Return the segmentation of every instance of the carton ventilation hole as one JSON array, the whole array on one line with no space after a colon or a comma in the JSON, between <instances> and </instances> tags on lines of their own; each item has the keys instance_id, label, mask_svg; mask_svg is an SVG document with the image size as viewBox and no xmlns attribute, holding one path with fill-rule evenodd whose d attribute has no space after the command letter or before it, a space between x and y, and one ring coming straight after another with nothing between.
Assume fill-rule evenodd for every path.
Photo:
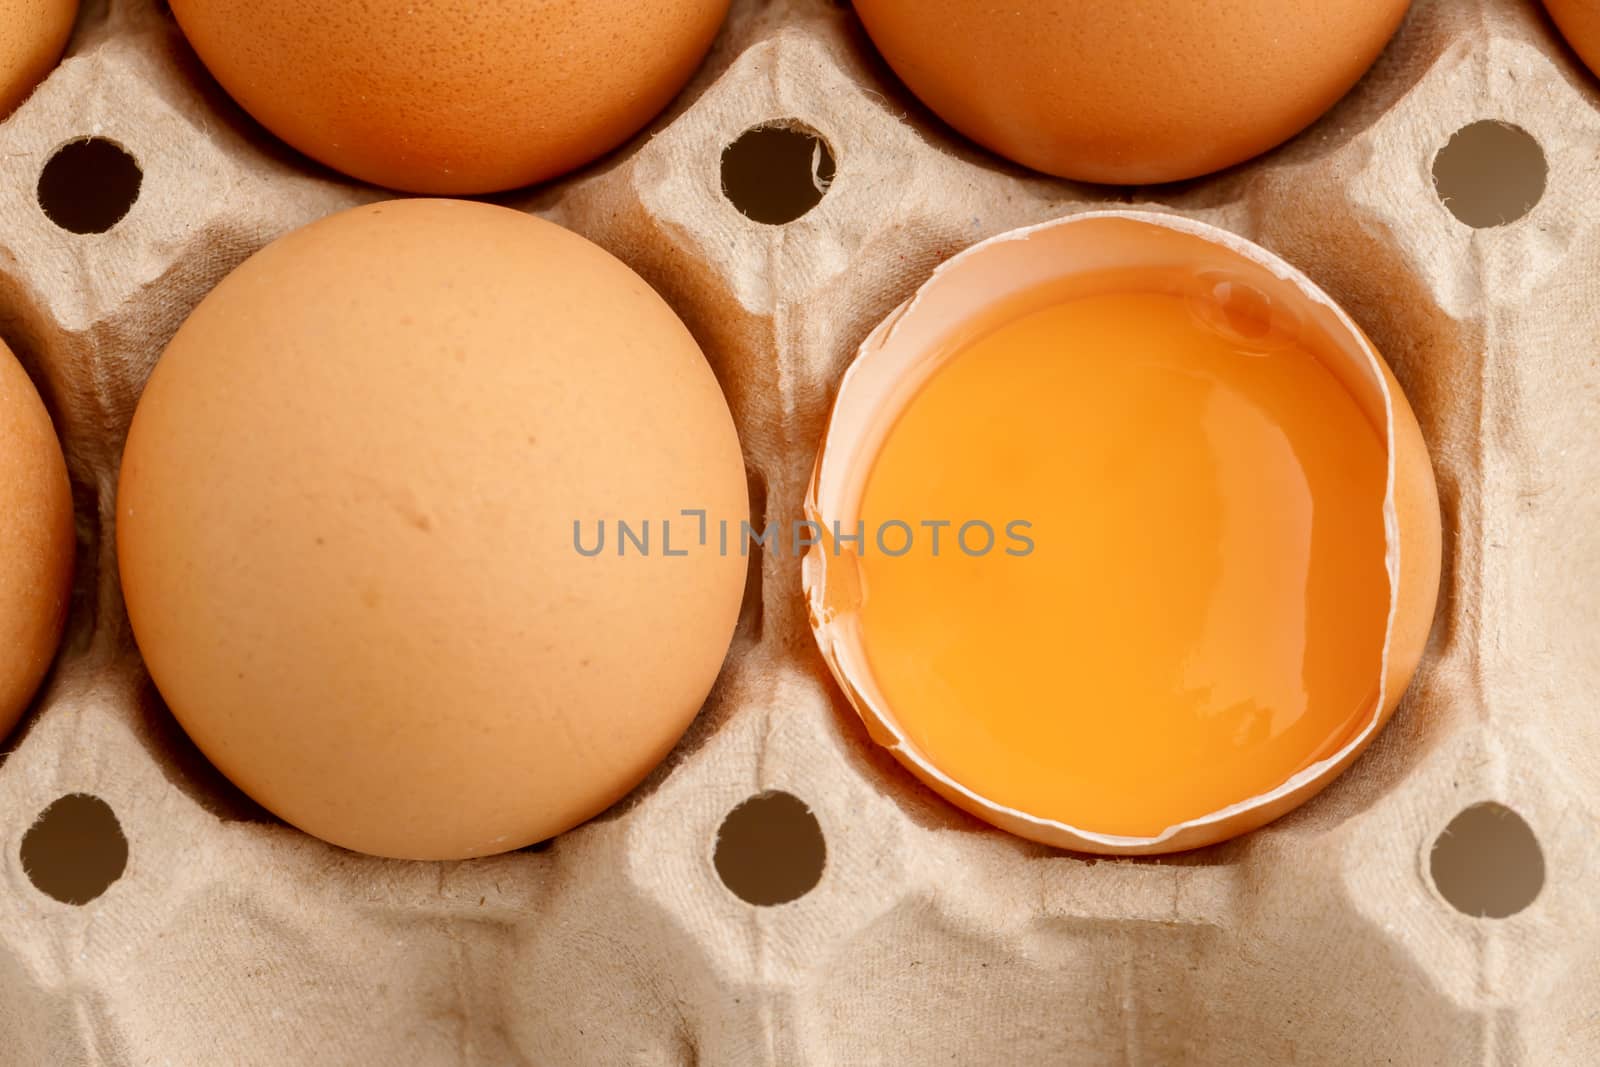
<instances>
[{"instance_id":1,"label":"carton ventilation hole","mask_svg":"<svg viewBox=\"0 0 1600 1067\"><path fill-rule=\"evenodd\" d=\"M67 904L83 905L100 896L122 875L128 860L128 844L113 810L102 799L89 795L76 793L62 796L48 806L22 838L20 853L23 868L35 887L50 897Z\"/></svg>"},{"instance_id":2,"label":"carton ventilation hole","mask_svg":"<svg viewBox=\"0 0 1600 1067\"><path fill-rule=\"evenodd\" d=\"M783 791L768 791L747 799L726 816L719 831L714 854L715 869L728 889L747 903L764 906L784 904L804 896L819 883L825 866L826 848L820 825L808 806L796 796Z\"/></svg>"},{"instance_id":3,"label":"carton ventilation hole","mask_svg":"<svg viewBox=\"0 0 1600 1067\"><path fill-rule=\"evenodd\" d=\"M1458 910L1473 917L1506 918L1530 906L1541 890L1546 876L1542 850L1529 824L1514 811L1498 803L1486 802L1470 806L1457 815L1435 841L1430 858L1431 875L1442 897Z\"/></svg>"},{"instance_id":4,"label":"carton ventilation hole","mask_svg":"<svg viewBox=\"0 0 1600 1067\"><path fill-rule=\"evenodd\" d=\"M40 173L37 189L38 202L48 218L63 229L80 235L107 232L128 213L138 198L142 181L142 171L133 156L113 141L98 136L70 141L56 150Z\"/></svg>"},{"instance_id":5,"label":"carton ventilation hole","mask_svg":"<svg viewBox=\"0 0 1600 1067\"><path fill-rule=\"evenodd\" d=\"M783 225L804 216L821 201L835 177L835 159L822 134L797 120L778 120L749 128L722 151L721 176L723 195L746 217L767 225Z\"/></svg>"},{"instance_id":6,"label":"carton ventilation hole","mask_svg":"<svg viewBox=\"0 0 1600 1067\"><path fill-rule=\"evenodd\" d=\"M1485 119L1468 125L1458 130L1435 156L1432 170L1436 192L1446 207L1458 220L1473 228L1490 228L1514 222L1528 214L1545 192L1548 167L1542 148L1534 137L1516 125Z\"/></svg>"}]
</instances>

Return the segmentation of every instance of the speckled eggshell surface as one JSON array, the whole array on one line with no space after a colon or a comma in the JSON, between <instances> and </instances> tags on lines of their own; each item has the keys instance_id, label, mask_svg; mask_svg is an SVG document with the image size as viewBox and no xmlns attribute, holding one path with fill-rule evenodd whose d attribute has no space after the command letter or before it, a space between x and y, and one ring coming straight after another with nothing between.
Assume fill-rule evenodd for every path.
<instances>
[{"instance_id":1,"label":"speckled eggshell surface","mask_svg":"<svg viewBox=\"0 0 1600 1067\"><path fill-rule=\"evenodd\" d=\"M276 135L313 158L357 178L399 190L440 194L482 193L518 187L570 171L619 145L663 109L688 80L707 51L727 11L728 0L483 0L423 3L410 0L172 0L172 11L203 63L241 106Z\"/></svg>"},{"instance_id":2,"label":"speckled eggshell surface","mask_svg":"<svg viewBox=\"0 0 1600 1067\"><path fill-rule=\"evenodd\" d=\"M0 119L6 117L25 99L56 64L70 36L78 10L77 0L0 0Z\"/></svg>"},{"instance_id":3,"label":"speckled eggshell surface","mask_svg":"<svg viewBox=\"0 0 1600 1067\"><path fill-rule=\"evenodd\" d=\"M702 549L666 556L658 522L701 507L712 521L749 519L741 446L720 387L692 336L650 286L608 253L564 228L506 208L460 201L402 200L352 209L288 234L248 259L204 299L164 351L140 401L124 453L117 511L120 572L132 626L154 681L180 723L214 764L261 804L310 833L357 851L413 859L461 858L505 851L540 841L600 812L638 783L667 753L702 705L718 673L739 613L747 561ZM600 519L654 526L651 552L618 554L613 527L599 556L577 551L574 522L592 549ZM675 553L686 552L697 519L674 524Z\"/></svg>"},{"instance_id":4,"label":"speckled eggshell surface","mask_svg":"<svg viewBox=\"0 0 1600 1067\"><path fill-rule=\"evenodd\" d=\"M50 417L33 384L8 347L0 341L0 742L15 727L49 668L57 648L69 605L76 542L71 491L66 465Z\"/></svg>"},{"instance_id":5,"label":"speckled eggshell surface","mask_svg":"<svg viewBox=\"0 0 1600 1067\"><path fill-rule=\"evenodd\" d=\"M1121 184L1157 183L1200 176L1253 157L1299 133L1343 96L1372 64L1400 24L1410 0L1017 0L1002 4L965 0L855 0L855 9L886 61L920 99L957 130L1002 156L1045 173L1086 181Z\"/></svg>"}]
</instances>

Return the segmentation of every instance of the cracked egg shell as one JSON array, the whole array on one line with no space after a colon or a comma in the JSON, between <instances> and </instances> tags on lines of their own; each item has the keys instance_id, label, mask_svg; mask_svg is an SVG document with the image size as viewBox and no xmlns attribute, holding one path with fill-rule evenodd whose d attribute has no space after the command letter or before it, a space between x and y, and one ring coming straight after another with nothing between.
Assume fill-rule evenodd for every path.
<instances>
[{"instance_id":1,"label":"cracked egg shell","mask_svg":"<svg viewBox=\"0 0 1600 1067\"><path fill-rule=\"evenodd\" d=\"M1441 538L1439 507L1428 454L1415 416L1388 366L1354 321L1304 275L1265 249L1215 227L1173 215L1097 210L990 238L951 259L867 337L839 387L806 503L807 518L822 531L859 529L872 473L894 428L927 383L975 339L1052 301L1101 290L1108 280L1175 272L1206 281L1210 292L1289 315L1308 348L1345 388L1384 447L1373 503L1381 503L1381 569L1388 607L1370 623L1381 631L1381 656L1372 656L1371 697L1355 706L1340 733L1269 787L1146 833L1117 832L1059 812L1049 815L999 801L950 768L966 755L959 747L935 757L913 737L927 732L914 709L890 701L869 649L863 608L873 594L863 562L835 549L826 535L808 550L802 570L814 634L828 666L874 740L944 798L1000 828L1052 846L1103 854L1152 854L1179 851L1215 843L1262 826L1311 798L1354 761L1389 719L1418 666L1432 624L1439 581ZM1115 706L1074 704L1070 651L1058 650L1054 678L1037 691L1026 715L1051 715L1052 731L1070 734L1073 714L1117 715ZM1050 748L1018 749L1046 775L1067 775L1066 765L1054 766ZM975 417L993 435L1016 424L984 407ZM1015 611L1009 601L996 601L998 580L989 586L990 611ZM1137 769L1139 744L1110 750ZM994 450L1010 456L1014 433L1007 429ZM1094 611L1060 598L1051 611ZM1070 497L1074 483L1058 486Z\"/></svg>"}]
</instances>

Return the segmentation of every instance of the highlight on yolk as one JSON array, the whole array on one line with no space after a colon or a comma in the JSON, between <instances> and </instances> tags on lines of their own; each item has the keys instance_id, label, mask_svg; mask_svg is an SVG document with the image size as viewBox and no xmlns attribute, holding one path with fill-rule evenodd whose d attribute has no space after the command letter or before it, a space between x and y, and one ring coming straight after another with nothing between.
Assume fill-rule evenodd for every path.
<instances>
[{"instance_id":1,"label":"highlight on yolk","mask_svg":"<svg viewBox=\"0 0 1600 1067\"><path fill-rule=\"evenodd\" d=\"M1224 307L1152 279L1152 285L1072 296L1002 321L950 353L904 404L871 461L859 507L867 530L905 522L916 536L890 535L886 553L869 536L855 562L860 641L876 687L906 739L942 774L994 804L1098 834L1145 837L1270 792L1299 771L1338 753L1375 714L1391 598L1384 511L1388 467L1386 438L1342 382L1287 324L1243 300ZM988 552L979 534L958 543L958 527L976 519L997 536Z\"/></svg>"}]
</instances>

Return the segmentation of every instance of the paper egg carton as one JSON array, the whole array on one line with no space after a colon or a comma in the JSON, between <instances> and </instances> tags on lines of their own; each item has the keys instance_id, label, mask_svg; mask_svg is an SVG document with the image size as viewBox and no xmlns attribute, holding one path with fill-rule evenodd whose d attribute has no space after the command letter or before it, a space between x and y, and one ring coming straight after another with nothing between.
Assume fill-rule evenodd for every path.
<instances>
[{"instance_id":1,"label":"paper egg carton","mask_svg":"<svg viewBox=\"0 0 1600 1067\"><path fill-rule=\"evenodd\" d=\"M946 257L989 234L1109 202L1176 211L1250 236L1305 270L1349 310L1395 367L1431 445L1444 507L1445 561L1440 607L1426 660L1398 714L1371 750L1328 791L1286 818L1234 843L1159 860L1100 860L1048 850L993 830L940 801L876 748L832 684L811 639L795 554L768 550L718 689L672 758L617 808L541 849L459 864L391 862L343 852L270 819L209 768L160 704L138 661L118 592L111 523L118 453L144 378L183 317L228 270L272 237L337 209L384 196L304 161L251 124L209 80L156 0L89 0L66 61L0 131L0 329L39 384L70 457L83 545L74 615L58 666L0 768L0 1065L639 1065L725 1067L1120 1064L1594 1064L1600 1056L1600 515L1600 341L1600 92L1530 0L1420 0L1374 71L1321 123L1268 157L1208 180L1128 192L1031 176L957 139L910 97L875 56L847 7L821 0L739 0L705 68L651 131L575 177L501 200L561 222L612 250L656 286L696 333L728 394L764 515L797 519L834 386L860 340ZM1535 831L1546 869L1538 899L1508 919L1472 918L1447 903L1429 873L1433 843L1458 812L1483 800L1514 808ZM820 882L792 903L756 907L724 886L712 857L723 818L748 797L778 789L810 805L827 846ZM1516 123L1543 145L1549 180L1533 212L1511 225L1472 230L1440 204L1430 167L1453 132L1481 118ZM775 121L804 123L830 146L837 172L817 207L783 227L752 222L722 195L719 156L746 129ZM24 833L53 800L77 792L105 800L129 842L126 870L100 897L76 907L37 890L19 858ZM138 202L108 233L80 235L56 227L35 199L39 173L58 145L89 135L124 145L144 172Z\"/></svg>"}]
</instances>

